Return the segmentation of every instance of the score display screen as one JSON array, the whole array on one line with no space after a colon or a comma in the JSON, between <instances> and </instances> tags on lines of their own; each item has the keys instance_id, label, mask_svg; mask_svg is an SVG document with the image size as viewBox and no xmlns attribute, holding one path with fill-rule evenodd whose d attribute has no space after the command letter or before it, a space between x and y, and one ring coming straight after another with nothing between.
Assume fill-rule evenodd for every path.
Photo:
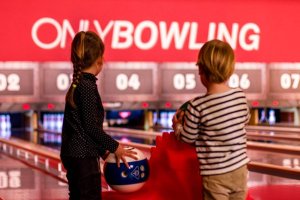
<instances>
[{"instance_id":1,"label":"score display screen","mask_svg":"<svg viewBox=\"0 0 300 200\"><path fill-rule=\"evenodd\" d=\"M198 73L198 69L195 63L165 63L160 65L159 66L159 75L160 79L159 80L160 90L160 95L162 99L169 100L187 100L197 95L204 94L206 91L200 80Z\"/></svg>"},{"instance_id":2,"label":"score display screen","mask_svg":"<svg viewBox=\"0 0 300 200\"><path fill-rule=\"evenodd\" d=\"M52 100L60 102L64 102L65 98L65 96L69 88L72 81L72 77L73 69L72 64L68 62L57 62L55 63L43 63L40 67L40 88L41 98L44 100Z\"/></svg>"},{"instance_id":3,"label":"score display screen","mask_svg":"<svg viewBox=\"0 0 300 200\"><path fill-rule=\"evenodd\" d=\"M33 95L34 93L33 84L32 79L33 81L33 69L15 70L2 69L0 75L0 91L1 95Z\"/></svg>"},{"instance_id":4,"label":"score display screen","mask_svg":"<svg viewBox=\"0 0 300 200\"><path fill-rule=\"evenodd\" d=\"M201 82L198 74L198 70L194 63L177 63L135 62L106 62L102 71L98 77L98 88L104 102L105 101L122 101L126 102L143 101L184 101L205 93L206 89ZM49 62L43 63L21 62L0 62L0 100L3 102L22 102L26 103L31 102L44 102L48 100L56 102L64 102L66 93L71 84L73 71L71 62ZM291 99L295 100L300 98L300 63L236 63L235 70L233 74L228 81L228 85L233 88L238 87L244 90L249 100L262 100L270 98L283 99Z\"/></svg>"},{"instance_id":5,"label":"score display screen","mask_svg":"<svg viewBox=\"0 0 300 200\"><path fill-rule=\"evenodd\" d=\"M201 82L198 74L198 70L197 66L193 63L167 63L159 66L160 81L161 93L162 98L166 98L170 100L181 100L186 98L188 99L192 97L206 93L206 89ZM248 99L262 99L266 97L265 91L266 81L265 76L266 64L260 63L237 63L235 67L235 71L229 79L228 82L229 87L233 88L240 87L247 95Z\"/></svg>"},{"instance_id":6,"label":"score display screen","mask_svg":"<svg viewBox=\"0 0 300 200\"><path fill-rule=\"evenodd\" d=\"M101 73L100 78L100 92L104 100L124 100L122 101L130 100L153 100L157 98L156 87L156 79L157 63L132 63L107 63Z\"/></svg>"},{"instance_id":7,"label":"score display screen","mask_svg":"<svg viewBox=\"0 0 300 200\"><path fill-rule=\"evenodd\" d=\"M291 99L300 98L300 63L274 63L269 65L269 81L270 85L269 90L270 95L275 96L277 96L282 99Z\"/></svg>"},{"instance_id":8,"label":"score display screen","mask_svg":"<svg viewBox=\"0 0 300 200\"><path fill-rule=\"evenodd\" d=\"M3 102L20 102L24 101L29 102L36 101L38 89L38 85L36 81L37 79L37 71L38 65L33 63L27 62L7 62L3 63L0 63L0 100Z\"/></svg>"},{"instance_id":9,"label":"score display screen","mask_svg":"<svg viewBox=\"0 0 300 200\"><path fill-rule=\"evenodd\" d=\"M231 77L229 78L228 83L229 87L233 88L240 87L246 94L249 100L265 99L266 95L266 81L267 81L265 77L266 71L266 64L262 63L236 63L235 68L235 70Z\"/></svg>"}]
</instances>

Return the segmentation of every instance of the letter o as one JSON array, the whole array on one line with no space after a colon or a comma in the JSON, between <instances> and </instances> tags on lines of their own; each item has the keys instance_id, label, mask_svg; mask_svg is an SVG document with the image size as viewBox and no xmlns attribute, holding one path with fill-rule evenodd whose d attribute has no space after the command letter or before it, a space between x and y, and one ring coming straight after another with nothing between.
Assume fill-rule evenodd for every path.
<instances>
[{"instance_id":1,"label":"letter o","mask_svg":"<svg viewBox=\"0 0 300 200\"><path fill-rule=\"evenodd\" d=\"M32 38L36 45L44 49L50 49L54 48L59 45L61 37L62 37L62 32L60 24L55 20L51 18L42 18L40 19L34 23L33 27L31 32ZM46 23L50 24L54 26L57 32L57 35L55 40L49 43L44 43L41 41L39 39L37 35L38 30L43 24L47 24Z\"/></svg>"},{"instance_id":2,"label":"letter o","mask_svg":"<svg viewBox=\"0 0 300 200\"><path fill-rule=\"evenodd\" d=\"M137 25L134 36L135 45L141 49L149 49L153 47L157 41L158 37L158 30L156 25L154 22L147 20L148 21L144 21ZM142 33L145 28L149 28L151 33L150 32L150 37L149 41L145 42L142 41Z\"/></svg>"}]
</instances>

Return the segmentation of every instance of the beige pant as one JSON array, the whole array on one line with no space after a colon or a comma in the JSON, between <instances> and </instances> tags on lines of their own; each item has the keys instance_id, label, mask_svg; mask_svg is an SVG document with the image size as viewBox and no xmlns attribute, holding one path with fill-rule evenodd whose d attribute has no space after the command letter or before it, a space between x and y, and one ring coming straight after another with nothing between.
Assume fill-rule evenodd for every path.
<instances>
[{"instance_id":1,"label":"beige pant","mask_svg":"<svg viewBox=\"0 0 300 200\"><path fill-rule=\"evenodd\" d=\"M247 178L248 174L247 165L245 165L231 172L219 175L212 175L204 176L202 177L203 191L203 196L204 196L203 200L244 200L246 199L247 191Z\"/></svg>"}]
</instances>

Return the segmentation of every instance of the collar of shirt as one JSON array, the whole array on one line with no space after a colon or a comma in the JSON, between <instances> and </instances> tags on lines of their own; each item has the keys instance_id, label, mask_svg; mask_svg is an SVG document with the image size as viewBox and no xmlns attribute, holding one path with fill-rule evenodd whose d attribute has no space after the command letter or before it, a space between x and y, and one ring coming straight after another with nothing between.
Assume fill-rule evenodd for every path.
<instances>
[{"instance_id":1,"label":"collar of shirt","mask_svg":"<svg viewBox=\"0 0 300 200\"><path fill-rule=\"evenodd\" d=\"M91 80L95 82L98 80L96 76L90 73L84 72L82 72L82 78L85 79Z\"/></svg>"}]
</instances>

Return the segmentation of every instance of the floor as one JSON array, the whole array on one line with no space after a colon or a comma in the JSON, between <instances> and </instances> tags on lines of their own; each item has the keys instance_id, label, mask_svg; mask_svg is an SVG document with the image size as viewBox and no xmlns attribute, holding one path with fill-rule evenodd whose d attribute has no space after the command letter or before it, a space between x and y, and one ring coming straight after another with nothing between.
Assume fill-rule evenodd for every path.
<instances>
[{"instance_id":1,"label":"floor","mask_svg":"<svg viewBox=\"0 0 300 200\"><path fill-rule=\"evenodd\" d=\"M53 178L54 177L47 176L43 173L37 170L31 168L20 162L10 158L4 154L0 153L0 197L4 200L60 200L67 199L68 189L66 184L59 181Z\"/></svg>"}]
</instances>

